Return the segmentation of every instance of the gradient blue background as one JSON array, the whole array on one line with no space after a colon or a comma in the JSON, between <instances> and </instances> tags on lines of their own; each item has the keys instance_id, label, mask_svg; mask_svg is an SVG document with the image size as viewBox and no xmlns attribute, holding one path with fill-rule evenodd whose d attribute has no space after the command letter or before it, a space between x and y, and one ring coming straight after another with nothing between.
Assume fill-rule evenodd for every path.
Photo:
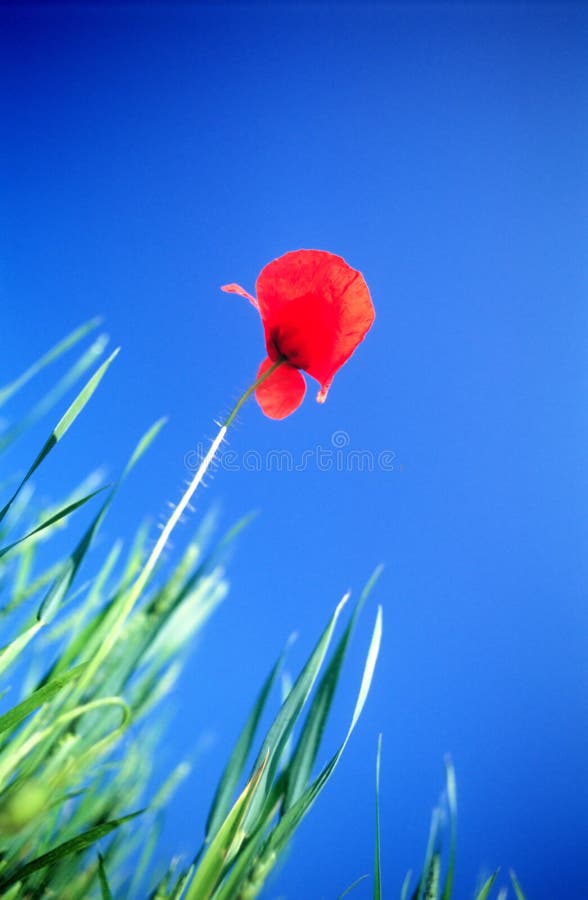
<instances>
[{"instance_id":1,"label":"gradient blue background","mask_svg":"<svg viewBox=\"0 0 588 900\"><path fill-rule=\"evenodd\" d=\"M449 750L457 768L460 820L457 897L469 897L480 874L512 864L531 898L585 898L587 774L586 547L585 409L588 18L585 4L144 4L18 4L1 6L2 125L1 366L3 383L79 322L99 312L122 354L84 417L43 473L45 487L64 489L103 461L116 476L137 436L161 413L171 423L119 498L103 538L129 534L145 514L162 515L185 478L183 459L250 381L264 352L259 320L245 301L218 293L219 284L236 280L251 290L263 264L287 250L314 246L340 253L365 274L377 308L377 323L320 407L311 397L291 419L274 424L248 404L231 439L234 451L328 447L334 431L345 430L353 448L396 453L393 472L219 472L198 503L199 514L219 500L225 526L253 508L262 512L243 538L230 568L231 597L209 626L175 698L181 710L165 763L213 736L170 814L161 857L197 847L211 790L262 679L289 632L300 631L290 664L298 667L343 590L360 587L379 560L387 568L356 636L323 759L346 729L377 600L385 606L385 640L373 692L342 764L265 893L269 898L333 897L373 865L373 764L378 733L383 731L382 800L385 895L397 896L405 871L422 863L430 811L443 785L443 756ZM197 522L196 516L176 541L176 552ZM369 881L355 895L371 897Z\"/></svg>"}]
</instances>

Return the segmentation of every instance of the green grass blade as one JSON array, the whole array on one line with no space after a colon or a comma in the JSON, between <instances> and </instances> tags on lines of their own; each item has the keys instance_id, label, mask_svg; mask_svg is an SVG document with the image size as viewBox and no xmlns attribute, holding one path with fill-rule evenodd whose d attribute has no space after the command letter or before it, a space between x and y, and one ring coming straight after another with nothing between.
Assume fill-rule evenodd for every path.
<instances>
[{"instance_id":1,"label":"green grass blade","mask_svg":"<svg viewBox=\"0 0 588 900\"><path fill-rule=\"evenodd\" d=\"M24 433L33 426L56 405L57 405L77 381L81 379L89 369L95 366L102 355L108 343L107 335L100 335L48 393L33 407L31 411L0 436L0 452L3 452Z\"/></svg>"},{"instance_id":2,"label":"green grass blade","mask_svg":"<svg viewBox=\"0 0 588 900\"><path fill-rule=\"evenodd\" d=\"M22 881L33 873L57 864L64 858L84 851L122 825L140 815L144 810L140 810L126 816L97 825L72 839L61 844L44 854L19 867L0 881L0 892L19 881Z\"/></svg>"},{"instance_id":3,"label":"green grass blade","mask_svg":"<svg viewBox=\"0 0 588 900\"><path fill-rule=\"evenodd\" d=\"M435 852L432 856L424 886L423 895L423 900L438 900L440 889L440 879L441 857L439 853Z\"/></svg>"},{"instance_id":4,"label":"green grass blade","mask_svg":"<svg viewBox=\"0 0 588 900\"><path fill-rule=\"evenodd\" d=\"M0 559L14 549L46 529L54 525L68 516L91 500L100 493L108 486L103 486L78 500L60 509L46 520L21 538L6 546L0 549Z\"/></svg>"},{"instance_id":5,"label":"green grass blade","mask_svg":"<svg viewBox=\"0 0 588 900\"><path fill-rule=\"evenodd\" d=\"M0 649L0 673L4 672L14 661L20 654L28 644L36 635L44 623L40 621L36 621L25 629L21 634L7 645Z\"/></svg>"},{"instance_id":6,"label":"green grass blade","mask_svg":"<svg viewBox=\"0 0 588 900\"><path fill-rule=\"evenodd\" d=\"M91 656L93 641L99 637L100 626L104 620L107 606L103 606L88 622L84 616L84 612L91 613L103 600L103 592L122 551L122 543L119 541L114 544L105 561L96 575L85 603L81 610L75 613L69 630L71 635L68 643L50 671L49 677L62 671L85 651Z\"/></svg>"},{"instance_id":7,"label":"green grass blade","mask_svg":"<svg viewBox=\"0 0 588 900\"><path fill-rule=\"evenodd\" d=\"M270 672L259 694L251 712L234 748L228 763L221 778L211 806L205 830L207 843L216 832L226 817L231 801L243 772L256 734L259 722L270 692L283 662L285 650L280 656Z\"/></svg>"},{"instance_id":8,"label":"green grass blade","mask_svg":"<svg viewBox=\"0 0 588 900\"><path fill-rule=\"evenodd\" d=\"M52 619L67 593L92 543L94 537L107 513L119 486L150 445L160 430L166 420L161 418L150 428L137 445L123 473L121 480L111 490L105 501L73 552L66 562L62 571L43 600L37 612L37 619L47 622ZM121 622L115 625L109 637L109 646L114 642L117 632L123 620L121 617ZM113 354L105 363L102 369L112 360L118 351ZM106 644L101 652L102 659L106 656ZM95 658L91 664L97 667L99 663Z\"/></svg>"},{"instance_id":9,"label":"green grass blade","mask_svg":"<svg viewBox=\"0 0 588 900\"><path fill-rule=\"evenodd\" d=\"M98 874L102 900L113 900L112 893L109 886L103 858L99 852L98 857Z\"/></svg>"},{"instance_id":10,"label":"green grass blade","mask_svg":"<svg viewBox=\"0 0 588 900\"><path fill-rule=\"evenodd\" d=\"M155 422L142 437L135 448L123 472L121 479L123 481L144 454L167 422L167 417L162 417Z\"/></svg>"},{"instance_id":11,"label":"green grass blade","mask_svg":"<svg viewBox=\"0 0 588 900\"><path fill-rule=\"evenodd\" d=\"M409 870L406 875L402 884L400 896L400 900L408 900L411 878L412 880L412 872L413 871Z\"/></svg>"},{"instance_id":12,"label":"green grass blade","mask_svg":"<svg viewBox=\"0 0 588 900\"><path fill-rule=\"evenodd\" d=\"M21 886L20 881L11 887L3 896L3 900L17 900L21 894Z\"/></svg>"},{"instance_id":13,"label":"green grass blade","mask_svg":"<svg viewBox=\"0 0 588 900\"><path fill-rule=\"evenodd\" d=\"M485 882L480 890L476 895L475 900L488 900L489 896L498 874L498 869Z\"/></svg>"},{"instance_id":14,"label":"green grass blade","mask_svg":"<svg viewBox=\"0 0 588 900\"><path fill-rule=\"evenodd\" d=\"M193 867L191 867L185 874L180 877L169 896L165 900L181 900L193 874Z\"/></svg>"},{"instance_id":15,"label":"green grass blade","mask_svg":"<svg viewBox=\"0 0 588 900\"><path fill-rule=\"evenodd\" d=\"M63 437L89 401L109 367L119 352L117 348L88 381L76 397L57 424L12 496L0 512L0 522L1 522L21 490L51 451Z\"/></svg>"},{"instance_id":16,"label":"green grass blade","mask_svg":"<svg viewBox=\"0 0 588 900\"><path fill-rule=\"evenodd\" d=\"M268 732L254 767L258 769L267 757L267 763L259 790L254 798L248 813L246 824L247 830L253 830L255 818L259 815L269 793L270 787L280 762L281 757L291 732L315 683L327 652L338 619L348 598L346 594L336 608L308 661L293 686Z\"/></svg>"},{"instance_id":17,"label":"green grass blade","mask_svg":"<svg viewBox=\"0 0 588 900\"><path fill-rule=\"evenodd\" d=\"M357 887L364 881L369 877L366 873L358 878L350 885L339 895L338 900L342 900L346 897Z\"/></svg>"},{"instance_id":18,"label":"green grass blade","mask_svg":"<svg viewBox=\"0 0 588 900\"><path fill-rule=\"evenodd\" d=\"M31 694L19 704L0 716L0 734L8 731L12 731L37 708L53 699L65 686L79 677L86 667L86 664L81 664L49 682Z\"/></svg>"},{"instance_id":19,"label":"green grass blade","mask_svg":"<svg viewBox=\"0 0 588 900\"><path fill-rule=\"evenodd\" d=\"M212 900L232 900L236 897L245 897L249 900L253 900L262 888L265 875L270 871L274 863L275 855L270 853L265 859L260 856L268 827L275 814L271 809L264 817L260 817L255 831L248 835L247 841L238 854L230 870L219 888L215 891Z\"/></svg>"},{"instance_id":20,"label":"green grass blade","mask_svg":"<svg viewBox=\"0 0 588 900\"><path fill-rule=\"evenodd\" d=\"M332 775L345 749L361 715L370 689L381 643L382 629L382 611L381 606L378 611L367 655L359 691L350 726L343 742L335 754L316 779L305 791L298 800L279 821L271 835L267 844L267 852L278 854L285 848L295 829L306 814Z\"/></svg>"},{"instance_id":21,"label":"green grass blade","mask_svg":"<svg viewBox=\"0 0 588 900\"><path fill-rule=\"evenodd\" d=\"M319 749L326 722L329 714L352 633L358 617L365 602L383 569L379 566L370 578L362 592L348 624L338 644L319 684L310 708L288 771L287 789L282 809L285 813L301 795L308 784Z\"/></svg>"},{"instance_id":22,"label":"green grass blade","mask_svg":"<svg viewBox=\"0 0 588 900\"><path fill-rule=\"evenodd\" d=\"M381 900L381 840L380 817L380 772L382 739L382 735L380 734L378 740L376 763L376 800L375 804L376 816L375 862L374 863L374 900Z\"/></svg>"},{"instance_id":23,"label":"green grass blade","mask_svg":"<svg viewBox=\"0 0 588 900\"><path fill-rule=\"evenodd\" d=\"M416 890L413 895L414 900L429 900L428 892L436 864L435 860L437 856L435 849L437 843L441 819L441 809L435 808L432 815L429 836L422 873Z\"/></svg>"},{"instance_id":24,"label":"green grass blade","mask_svg":"<svg viewBox=\"0 0 588 900\"><path fill-rule=\"evenodd\" d=\"M157 846L160 839L162 830L161 821L156 819L154 823L150 825L148 833L143 845L141 853L137 862L134 868L133 875L127 893L128 898L139 896L139 887L145 878L148 867L157 849Z\"/></svg>"},{"instance_id":25,"label":"green grass blade","mask_svg":"<svg viewBox=\"0 0 588 900\"><path fill-rule=\"evenodd\" d=\"M10 398L44 368L54 361L83 338L100 324L100 318L94 318L76 329L63 339L11 383L0 390L0 407Z\"/></svg>"},{"instance_id":26,"label":"green grass blade","mask_svg":"<svg viewBox=\"0 0 588 900\"><path fill-rule=\"evenodd\" d=\"M509 873L513 886L516 896L517 900L525 900L525 896L522 889L520 884L516 876L514 871L511 869Z\"/></svg>"},{"instance_id":27,"label":"green grass blade","mask_svg":"<svg viewBox=\"0 0 588 900\"><path fill-rule=\"evenodd\" d=\"M108 505L108 500L101 508L98 514L91 523L72 553L64 563L60 572L39 606L36 619L44 624L51 622L58 609L64 600L90 547L94 536L106 512Z\"/></svg>"},{"instance_id":28,"label":"green grass blade","mask_svg":"<svg viewBox=\"0 0 588 900\"><path fill-rule=\"evenodd\" d=\"M244 851L240 853L232 870L214 896L214 900L231 900L239 895L246 879L249 878L246 888L250 897L257 896L276 859L286 846L295 830L311 807L333 773L357 723L364 707L371 685L381 643L382 629L382 611L379 607L369 646L361 682L350 726L343 742L335 754L316 779L279 821L262 847L264 832L273 815L273 810L267 811L265 819L258 820L257 828L252 834Z\"/></svg>"},{"instance_id":29,"label":"green grass blade","mask_svg":"<svg viewBox=\"0 0 588 900\"><path fill-rule=\"evenodd\" d=\"M450 900L453 886L456 857L457 819L457 798L455 772L450 759L446 758L445 762L446 770L446 788L450 822L450 844L448 868L441 900Z\"/></svg>"},{"instance_id":30,"label":"green grass blade","mask_svg":"<svg viewBox=\"0 0 588 900\"><path fill-rule=\"evenodd\" d=\"M255 772L214 837L208 849L199 864L186 895L186 900L208 900L212 895L221 877L224 868L238 850L245 836L243 825L249 807L262 778L267 762L267 757L259 769Z\"/></svg>"}]
</instances>

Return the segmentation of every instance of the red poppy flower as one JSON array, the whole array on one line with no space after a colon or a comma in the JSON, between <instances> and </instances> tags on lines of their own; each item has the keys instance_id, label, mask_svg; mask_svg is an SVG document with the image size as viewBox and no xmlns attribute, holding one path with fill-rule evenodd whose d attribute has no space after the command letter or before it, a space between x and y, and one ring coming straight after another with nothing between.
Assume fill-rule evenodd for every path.
<instances>
[{"instance_id":1,"label":"red poppy flower","mask_svg":"<svg viewBox=\"0 0 588 900\"><path fill-rule=\"evenodd\" d=\"M264 413L271 418L280 419L290 415L302 402L307 387L300 369L316 379L321 386L316 400L323 403L335 374L352 354L371 326L375 315L368 287L360 272L352 268L339 256L320 250L300 250L287 253L271 262L263 268L256 282L257 300L237 284L224 285L222 291L240 294L249 300L261 315L268 357L261 363L258 378L279 360L284 360L256 390L256 398Z\"/></svg>"}]
</instances>

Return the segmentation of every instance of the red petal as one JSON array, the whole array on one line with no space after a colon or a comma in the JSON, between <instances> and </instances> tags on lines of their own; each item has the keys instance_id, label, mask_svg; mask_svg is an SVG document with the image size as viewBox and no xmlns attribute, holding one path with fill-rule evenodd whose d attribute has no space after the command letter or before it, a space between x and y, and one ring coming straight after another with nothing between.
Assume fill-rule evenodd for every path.
<instances>
[{"instance_id":1,"label":"red petal","mask_svg":"<svg viewBox=\"0 0 588 900\"><path fill-rule=\"evenodd\" d=\"M256 398L265 415L273 419L281 419L289 415L297 409L302 402L306 389L305 381L299 370L283 362L256 390ZM257 379L274 364L273 360L266 358L262 363L257 374Z\"/></svg>"},{"instance_id":2,"label":"red petal","mask_svg":"<svg viewBox=\"0 0 588 900\"><path fill-rule=\"evenodd\" d=\"M246 291L240 286L234 283L221 286L221 290L228 293L235 293L240 295L244 297L249 300L252 305L259 311L259 307L256 299Z\"/></svg>"},{"instance_id":3,"label":"red petal","mask_svg":"<svg viewBox=\"0 0 588 900\"><path fill-rule=\"evenodd\" d=\"M275 358L281 353L293 366L302 369L320 382L322 389L319 396L323 401L335 373L349 358L372 325L375 314L368 288L360 272L350 267L341 257L320 250L300 250L285 254L267 265L259 275L256 286L260 313L262 317L269 356Z\"/></svg>"}]
</instances>

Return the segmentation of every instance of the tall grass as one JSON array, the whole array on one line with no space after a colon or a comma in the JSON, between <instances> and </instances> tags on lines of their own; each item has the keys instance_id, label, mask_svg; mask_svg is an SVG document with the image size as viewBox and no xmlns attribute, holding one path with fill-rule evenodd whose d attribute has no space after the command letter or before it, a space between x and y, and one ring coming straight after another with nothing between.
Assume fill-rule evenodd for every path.
<instances>
[{"instance_id":1,"label":"tall grass","mask_svg":"<svg viewBox=\"0 0 588 900\"><path fill-rule=\"evenodd\" d=\"M0 896L8 898L157 898L161 900L247 900L258 895L284 849L332 775L358 721L370 689L382 636L382 609L377 610L349 726L341 745L317 771L323 736L351 636L380 571L368 581L337 640L336 631L350 598L344 597L335 608L306 663L291 684L265 736L258 731L285 659L282 652L266 677L211 799L210 811L191 860L166 866L158 854L158 839L167 802L190 770L181 759L157 789L151 788L166 721L161 702L175 684L196 635L227 594L222 559L243 523L232 529L219 546L207 549L208 529L204 523L175 563L161 562L148 527L139 525L128 550L121 541L101 546L99 566L91 565L87 555L120 487L156 438L164 422L158 420L137 443L117 485L99 486L91 476L50 507L40 507L30 486L49 455L54 453L111 369L117 351L103 360L107 339L99 334L62 376L18 422L8 422L0 436L0 456L84 382L18 478L3 472L0 516L1 690L21 695L0 714ZM79 328L0 391L2 414L22 387L90 336L99 323L95 320ZM440 856L437 825L433 826L423 872L412 898L450 898L456 849L453 823L449 867L442 893L439 884ZM90 522L72 542L69 552L60 551L64 533L76 532L76 513L85 506L92 510ZM382 896L378 807L374 897ZM455 794L452 770L448 766L448 793L451 822L455 823Z\"/></svg>"}]
</instances>

